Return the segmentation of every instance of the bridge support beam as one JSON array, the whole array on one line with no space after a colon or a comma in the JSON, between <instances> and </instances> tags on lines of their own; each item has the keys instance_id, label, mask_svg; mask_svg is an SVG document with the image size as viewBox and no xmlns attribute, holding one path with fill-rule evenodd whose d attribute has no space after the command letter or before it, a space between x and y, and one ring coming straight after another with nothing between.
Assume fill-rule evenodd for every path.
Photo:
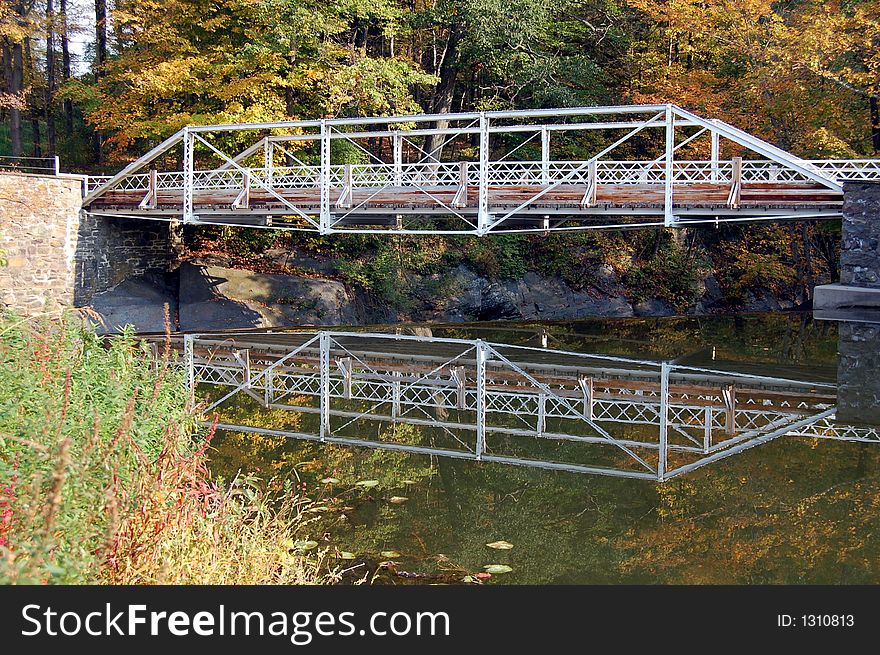
<instances>
[{"instance_id":1,"label":"bridge support beam","mask_svg":"<svg viewBox=\"0 0 880 655\"><path fill-rule=\"evenodd\" d=\"M814 309L825 311L880 311L880 213L880 182L849 182L844 185L843 219L840 270L840 283L818 286L814 293Z\"/></svg>"}]
</instances>

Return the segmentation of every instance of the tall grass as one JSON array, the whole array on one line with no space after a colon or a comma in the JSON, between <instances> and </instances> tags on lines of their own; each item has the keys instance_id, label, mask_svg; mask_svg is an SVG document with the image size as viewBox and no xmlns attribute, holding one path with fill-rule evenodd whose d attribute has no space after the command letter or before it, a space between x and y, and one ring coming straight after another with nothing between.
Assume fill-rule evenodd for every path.
<instances>
[{"instance_id":1,"label":"tall grass","mask_svg":"<svg viewBox=\"0 0 880 655\"><path fill-rule=\"evenodd\" d=\"M0 583L101 583L124 584L179 583L308 583L324 581L318 556L295 550L309 526L305 502L289 493L269 498L252 479L240 478L225 486L211 479L205 462L213 430L198 433L183 374L173 364L174 356L167 342L157 363L147 347L130 333L106 341L77 321L63 319L39 324L6 314L0 318Z\"/></svg>"}]
</instances>

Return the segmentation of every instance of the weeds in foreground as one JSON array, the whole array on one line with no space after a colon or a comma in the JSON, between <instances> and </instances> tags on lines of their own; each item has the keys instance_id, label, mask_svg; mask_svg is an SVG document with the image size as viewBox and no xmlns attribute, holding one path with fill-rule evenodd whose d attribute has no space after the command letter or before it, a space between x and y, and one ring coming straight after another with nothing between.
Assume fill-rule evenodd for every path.
<instances>
[{"instance_id":1,"label":"weeds in foreground","mask_svg":"<svg viewBox=\"0 0 880 655\"><path fill-rule=\"evenodd\" d=\"M198 438L183 374L174 365L175 359L168 339L157 363L147 347L128 333L108 341L96 336L92 330L70 320L23 322L10 315L0 317L0 583L19 583L212 584L309 583L322 581L320 555L296 549L309 524L307 503L285 488L279 495L268 496L254 480L240 477L226 485L211 479L205 463L213 429Z\"/></svg>"}]
</instances>

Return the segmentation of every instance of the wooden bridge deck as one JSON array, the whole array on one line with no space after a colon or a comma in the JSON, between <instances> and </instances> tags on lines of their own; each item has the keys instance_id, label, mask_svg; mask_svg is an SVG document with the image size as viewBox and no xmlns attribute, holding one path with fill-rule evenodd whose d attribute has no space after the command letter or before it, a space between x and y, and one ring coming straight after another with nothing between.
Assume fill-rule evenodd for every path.
<instances>
[{"instance_id":1,"label":"wooden bridge deck","mask_svg":"<svg viewBox=\"0 0 880 655\"><path fill-rule=\"evenodd\" d=\"M561 213L572 217L582 214L592 214L609 208L662 210L664 206L664 185L631 184L599 186L590 205L582 203L587 189L584 185L559 185L545 192L546 186L488 186L488 202L490 210L514 209L525 202L534 213ZM355 187L343 206L338 205L343 189L330 189L330 200L336 214L374 212L422 212L447 211L450 207L462 213L477 212L477 187L469 186L464 196L455 197L461 187L443 186L427 186L422 188L391 188L379 190ZM803 183L754 183L743 185L738 204L741 208L765 207L799 209L838 209L842 203L842 193L815 184ZM290 213L290 209L279 200L278 195L307 213L320 211L320 188L291 189L275 188L273 194L261 188L252 188L249 195L248 212L262 211ZM673 186L673 205L677 208L728 210L729 185L705 183ZM138 207L144 196L142 191L114 190L99 197L89 206L94 210L115 210L129 213L147 211ZM241 189L223 190L195 190L193 194L193 211L230 211ZM180 213L183 203L183 190L159 191L153 212ZM536 201L531 199L543 193Z\"/></svg>"}]
</instances>

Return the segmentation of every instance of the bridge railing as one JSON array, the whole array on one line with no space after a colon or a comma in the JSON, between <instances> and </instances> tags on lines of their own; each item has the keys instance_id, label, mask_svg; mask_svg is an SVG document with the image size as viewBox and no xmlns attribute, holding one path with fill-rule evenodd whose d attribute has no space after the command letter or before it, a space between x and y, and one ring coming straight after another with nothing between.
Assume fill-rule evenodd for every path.
<instances>
[{"instance_id":1,"label":"bridge railing","mask_svg":"<svg viewBox=\"0 0 880 655\"><path fill-rule=\"evenodd\" d=\"M880 160L876 159L864 159L860 160L812 160L808 162L823 172L830 173L839 180L854 181L869 181L880 180Z\"/></svg>"},{"instance_id":2,"label":"bridge railing","mask_svg":"<svg viewBox=\"0 0 880 655\"><path fill-rule=\"evenodd\" d=\"M664 161L622 161L598 160L592 173L588 161L493 161L488 164L488 185L493 186L536 186L556 184L588 185L593 174L595 183L601 185L661 185L665 183L666 170ZM383 163L353 164L333 164L329 168L330 187L339 188L346 186L348 175L352 185L359 188L386 187L460 186L464 175L468 185L477 185L479 181L479 162L420 162L403 164L399 167ZM298 165L251 168L242 169L264 185L279 189L313 189L320 186L321 166ZM735 165L732 160L713 161L677 160L673 164L673 183L680 185L713 183L730 184ZM747 183L808 183L806 175L770 160L743 160L741 164L741 181ZM831 173L839 180L880 180L880 160L816 160L807 162L822 172ZM193 188L200 191L241 189L244 172L238 168L194 171ZM159 191L181 191L184 187L184 173L180 171L158 172L156 186ZM127 176L116 188L120 191L148 192L150 188L150 173L138 173ZM88 179L88 193L100 189L111 178L91 175Z\"/></svg>"}]
</instances>

